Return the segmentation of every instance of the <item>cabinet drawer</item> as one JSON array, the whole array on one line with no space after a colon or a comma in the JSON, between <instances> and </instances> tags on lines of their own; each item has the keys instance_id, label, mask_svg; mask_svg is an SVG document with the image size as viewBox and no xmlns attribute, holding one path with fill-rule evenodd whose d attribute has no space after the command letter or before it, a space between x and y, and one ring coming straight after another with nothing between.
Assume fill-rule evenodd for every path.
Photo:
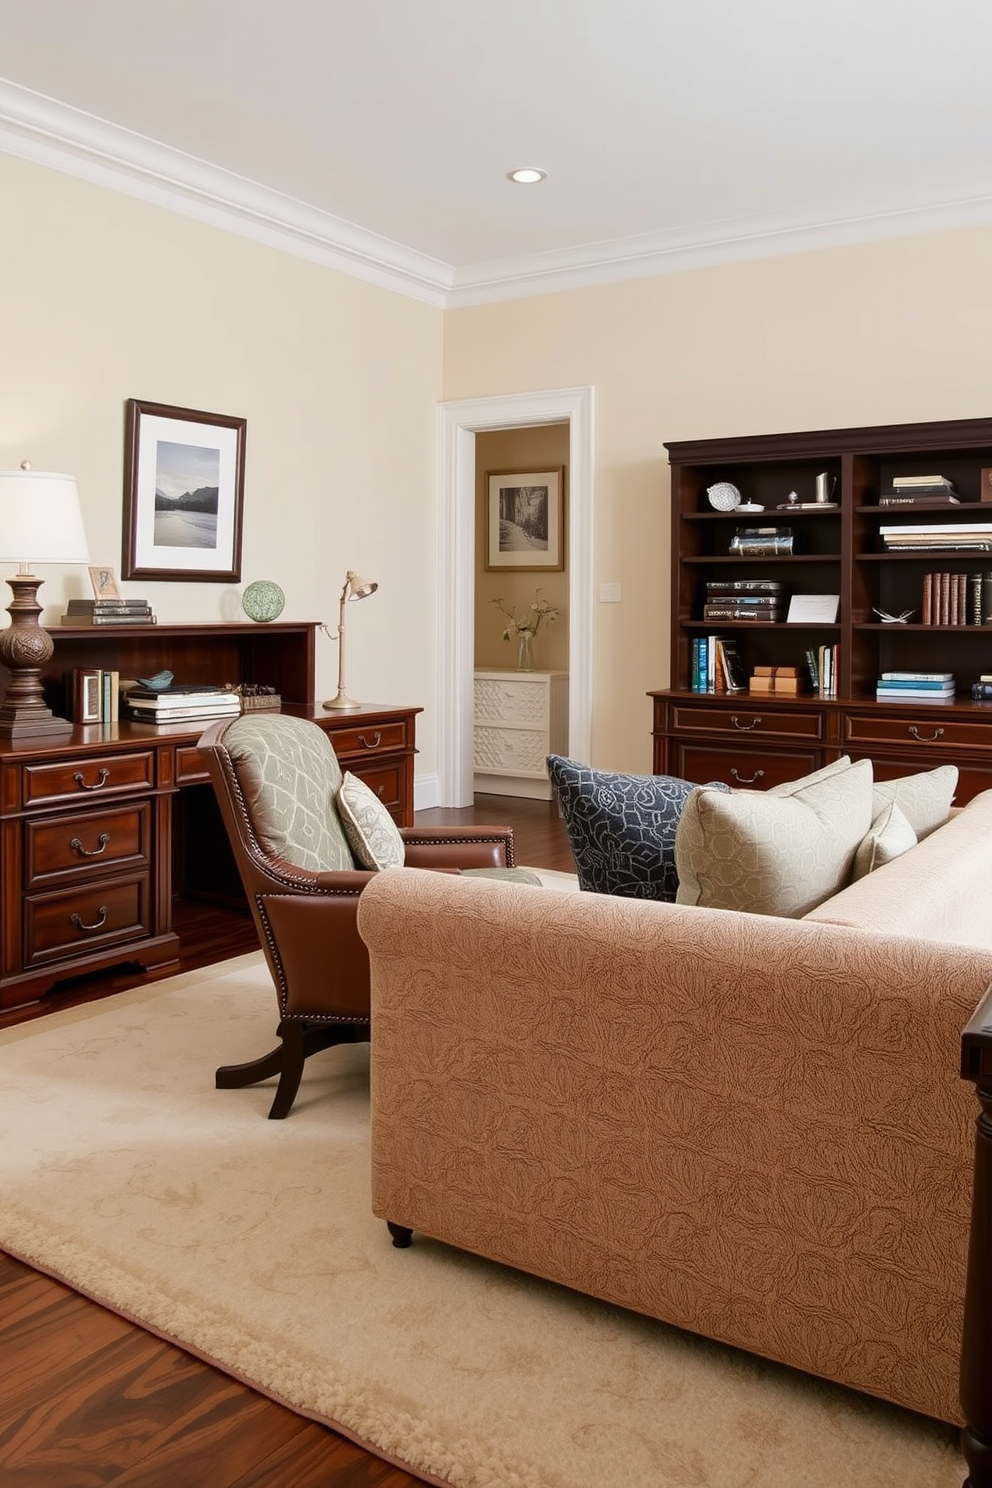
<instances>
[{"instance_id":1,"label":"cabinet drawer","mask_svg":"<svg viewBox=\"0 0 992 1488\"><path fill-rule=\"evenodd\" d=\"M377 768L361 768L356 761L356 766L351 772L365 783L376 795L390 811L395 813L401 806L401 767L388 765Z\"/></svg>"},{"instance_id":2,"label":"cabinet drawer","mask_svg":"<svg viewBox=\"0 0 992 1488\"><path fill-rule=\"evenodd\" d=\"M761 735L817 741L823 737L823 717L820 713L789 708L776 710L759 697L742 696L733 708L718 708L692 704L676 704L672 711L674 727L681 732Z\"/></svg>"},{"instance_id":3,"label":"cabinet drawer","mask_svg":"<svg viewBox=\"0 0 992 1488\"><path fill-rule=\"evenodd\" d=\"M147 867L150 857L151 809L148 800L114 809L66 815L57 818L29 821L25 825L25 887L29 889L51 881L90 877L114 869Z\"/></svg>"},{"instance_id":4,"label":"cabinet drawer","mask_svg":"<svg viewBox=\"0 0 992 1488\"><path fill-rule=\"evenodd\" d=\"M988 750L992 737L990 725L940 716L940 705L924 705L918 708L907 708L905 713L895 717L870 713L845 715L843 722L843 736L846 744L882 744L911 750L920 746L933 746L936 753L951 748Z\"/></svg>"},{"instance_id":5,"label":"cabinet drawer","mask_svg":"<svg viewBox=\"0 0 992 1488\"><path fill-rule=\"evenodd\" d=\"M695 746L675 740L676 775L697 783L720 781L736 788L763 789L797 779L819 768L823 762L819 751L770 751L749 745L743 739L738 747Z\"/></svg>"},{"instance_id":6,"label":"cabinet drawer","mask_svg":"<svg viewBox=\"0 0 992 1488\"><path fill-rule=\"evenodd\" d=\"M150 751L101 756L95 755L57 763L26 766L23 772L24 806L70 799L89 799L100 793L104 794L154 788L154 754Z\"/></svg>"},{"instance_id":7,"label":"cabinet drawer","mask_svg":"<svg viewBox=\"0 0 992 1488\"><path fill-rule=\"evenodd\" d=\"M377 752L382 753L408 747L409 738L407 722L401 720L387 723L356 725L350 728L334 728L327 731L339 760L348 756L363 757Z\"/></svg>"},{"instance_id":8,"label":"cabinet drawer","mask_svg":"<svg viewBox=\"0 0 992 1488\"><path fill-rule=\"evenodd\" d=\"M195 783L209 780L209 772L203 757L195 746L178 746L175 754L176 784L181 785Z\"/></svg>"},{"instance_id":9,"label":"cabinet drawer","mask_svg":"<svg viewBox=\"0 0 992 1488\"><path fill-rule=\"evenodd\" d=\"M105 883L26 898L24 902L25 926L25 966L30 967L85 954L114 945L143 938L150 933L150 899L148 874L130 880L118 879Z\"/></svg>"},{"instance_id":10,"label":"cabinet drawer","mask_svg":"<svg viewBox=\"0 0 992 1488\"><path fill-rule=\"evenodd\" d=\"M548 736L547 732L477 725L474 732L474 767L477 772L515 773L546 777L547 773Z\"/></svg>"},{"instance_id":11,"label":"cabinet drawer","mask_svg":"<svg viewBox=\"0 0 992 1488\"><path fill-rule=\"evenodd\" d=\"M501 723L546 729L549 721L549 689L545 680L508 680L477 677L475 681L474 704L475 720L480 723Z\"/></svg>"},{"instance_id":12,"label":"cabinet drawer","mask_svg":"<svg viewBox=\"0 0 992 1488\"><path fill-rule=\"evenodd\" d=\"M958 768L958 779L952 803L957 807L965 805L975 796L992 788L992 763L985 765L979 763L963 762L954 757L942 758L933 753L924 757L920 752L913 756L910 750L893 751L888 758L876 751L853 748L848 752L853 760L864 758L872 759L874 780L889 780L916 773L923 769L931 769L943 764L955 764Z\"/></svg>"}]
</instances>

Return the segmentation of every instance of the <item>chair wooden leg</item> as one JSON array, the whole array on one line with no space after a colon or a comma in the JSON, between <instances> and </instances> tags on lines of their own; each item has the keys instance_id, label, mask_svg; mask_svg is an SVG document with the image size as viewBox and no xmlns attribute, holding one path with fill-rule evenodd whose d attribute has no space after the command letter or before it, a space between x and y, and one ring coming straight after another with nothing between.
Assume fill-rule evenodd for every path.
<instances>
[{"instance_id":1,"label":"chair wooden leg","mask_svg":"<svg viewBox=\"0 0 992 1488\"><path fill-rule=\"evenodd\" d=\"M289 1114L298 1092L306 1059L313 1053L340 1043L361 1041L368 1038L368 1027L363 1024L310 1024L300 1021L287 1021L279 1024L278 1033L281 1041L278 1047L266 1055L246 1063L219 1067L215 1073L215 1086L219 1089L243 1088L277 1076L279 1080L268 1119L283 1119Z\"/></svg>"}]
</instances>

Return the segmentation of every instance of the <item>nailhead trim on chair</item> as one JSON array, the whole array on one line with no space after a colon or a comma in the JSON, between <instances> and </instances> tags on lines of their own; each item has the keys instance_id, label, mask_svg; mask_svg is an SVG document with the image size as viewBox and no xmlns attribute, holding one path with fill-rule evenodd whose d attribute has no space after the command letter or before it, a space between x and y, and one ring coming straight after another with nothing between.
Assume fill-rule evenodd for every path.
<instances>
[{"instance_id":1,"label":"nailhead trim on chair","mask_svg":"<svg viewBox=\"0 0 992 1488\"><path fill-rule=\"evenodd\" d=\"M287 996L287 986L283 970L283 963L270 927L270 922L264 906L264 896L256 894L255 899L273 960L278 972L278 997L281 1019L308 1023L323 1022L336 1024L345 1023L368 1025L371 1020L355 1015L310 1013L304 1014L291 1014L286 1010Z\"/></svg>"},{"instance_id":2,"label":"nailhead trim on chair","mask_svg":"<svg viewBox=\"0 0 992 1488\"><path fill-rule=\"evenodd\" d=\"M508 867L516 866L514 860L514 845L512 836L507 840L502 833L497 834L478 834L459 838L460 843L478 844L497 843L505 843ZM435 838L421 835L419 831L416 841L410 844L414 846L446 845L448 839L441 837Z\"/></svg>"}]
</instances>

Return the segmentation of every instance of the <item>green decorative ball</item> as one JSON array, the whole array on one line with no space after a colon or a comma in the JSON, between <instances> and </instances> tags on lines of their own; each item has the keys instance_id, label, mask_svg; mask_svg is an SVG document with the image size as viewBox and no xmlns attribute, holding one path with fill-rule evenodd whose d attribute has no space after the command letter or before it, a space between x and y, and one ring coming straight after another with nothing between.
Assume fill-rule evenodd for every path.
<instances>
[{"instance_id":1,"label":"green decorative ball","mask_svg":"<svg viewBox=\"0 0 992 1488\"><path fill-rule=\"evenodd\" d=\"M250 619L259 622L267 622L275 620L282 612L285 602L284 592L276 583L266 580L257 580L248 585L242 596L242 607Z\"/></svg>"}]
</instances>

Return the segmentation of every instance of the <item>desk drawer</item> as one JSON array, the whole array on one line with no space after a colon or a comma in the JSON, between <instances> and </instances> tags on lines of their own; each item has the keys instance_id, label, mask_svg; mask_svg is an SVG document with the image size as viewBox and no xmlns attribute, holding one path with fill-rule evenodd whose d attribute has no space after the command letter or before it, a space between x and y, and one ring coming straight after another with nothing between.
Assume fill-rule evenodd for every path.
<instances>
[{"instance_id":1,"label":"desk drawer","mask_svg":"<svg viewBox=\"0 0 992 1488\"><path fill-rule=\"evenodd\" d=\"M55 818L25 822L25 888L30 889L48 883L93 877L111 870L146 868L150 862L151 808L148 801L102 811L70 814Z\"/></svg>"},{"instance_id":2,"label":"desk drawer","mask_svg":"<svg viewBox=\"0 0 992 1488\"><path fill-rule=\"evenodd\" d=\"M939 753L951 748L987 752L992 739L992 732L988 724L941 716L941 704L924 705L915 708L904 705L906 712L896 717L870 713L845 715L843 723L844 744L896 746L903 750L932 745Z\"/></svg>"},{"instance_id":3,"label":"desk drawer","mask_svg":"<svg viewBox=\"0 0 992 1488\"><path fill-rule=\"evenodd\" d=\"M75 957L150 935L150 907L149 876L145 874L131 880L119 879L86 887L27 897L24 902L25 928L25 966L29 968L68 958Z\"/></svg>"},{"instance_id":4,"label":"desk drawer","mask_svg":"<svg viewBox=\"0 0 992 1488\"><path fill-rule=\"evenodd\" d=\"M356 725L349 728L336 728L327 730L339 761L350 756L361 758L377 753L382 753L410 747L410 737L407 723L401 720L385 723Z\"/></svg>"},{"instance_id":5,"label":"desk drawer","mask_svg":"<svg viewBox=\"0 0 992 1488\"><path fill-rule=\"evenodd\" d=\"M823 717L821 713L797 709L769 707L763 698L744 696L730 708L720 708L691 704L675 704L672 710L674 728L680 732L730 735L771 736L819 741L823 734Z\"/></svg>"},{"instance_id":6,"label":"desk drawer","mask_svg":"<svg viewBox=\"0 0 992 1488\"><path fill-rule=\"evenodd\" d=\"M24 806L74 799L91 799L99 793L105 796L119 792L154 788L154 756L152 751L104 755L92 755L58 763L25 766L23 773Z\"/></svg>"},{"instance_id":7,"label":"desk drawer","mask_svg":"<svg viewBox=\"0 0 992 1488\"><path fill-rule=\"evenodd\" d=\"M175 753L176 784L181 785L204 782L209 780L209 772L205 761L196 746L177 746Z\"/></svg>"}]
</instances>

